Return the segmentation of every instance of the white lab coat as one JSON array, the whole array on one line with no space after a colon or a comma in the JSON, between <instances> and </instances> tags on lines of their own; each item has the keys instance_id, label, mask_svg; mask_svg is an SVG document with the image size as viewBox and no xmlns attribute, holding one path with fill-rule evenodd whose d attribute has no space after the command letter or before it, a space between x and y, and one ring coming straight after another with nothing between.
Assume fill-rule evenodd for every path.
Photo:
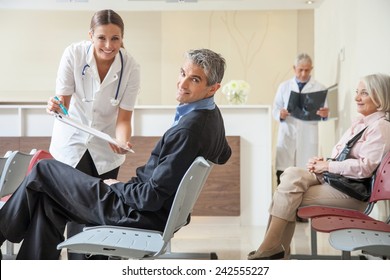
<instances>
[{"instance_id":1,"label":"white lab coat","mask_svg":"<svg viewBox=\"0 0 390 280\"><path fill-rule=\"evenodd\" d=\"M122 79L118 96L119 106L112 106L110 100L115 97L122 65L119 53L117 54L113 63L102 83L100 82L95 59L93 55L93 48L88 40L68 46L64 52L59 66L56 83L56 95L72 95L69 110L70 117L86 125L106 133L115 138L115 129L119 107L131 111L134 107L140 84L140 65L128 54L125 49L121 49L123 60ZM125 160L125 156L114 153L107 142L56 120L53 129L50 151L54 158L69 165L75 167L88 148L99 175L119 167ZM81 74L86 63L90 66L86 68L85 75ZM83 98L92 102L83 102Z\"/></svg>"},{"instance_id":2,"label":"white lab coat","mask_svg":"<svg viewBox=\"0 0 390 280\"><path fill-rule=\"evenodd\" d=\"M284 121L280 121L280 110L283 108L287 109L289 99L291 91L300 92L295 77L280 84L277 91L274 101L273 109L272 113L274 118L279 122L279 128L276 149L276 159L275 166L276 170L284 171L287 167L294 166L305 168L308 160L310 158L318 155L318 121L304 121L288 116ZM302 90L302 93L306 93L324 90L325 86L311 78L309 80Z\"/></svg>"}]
</instances>

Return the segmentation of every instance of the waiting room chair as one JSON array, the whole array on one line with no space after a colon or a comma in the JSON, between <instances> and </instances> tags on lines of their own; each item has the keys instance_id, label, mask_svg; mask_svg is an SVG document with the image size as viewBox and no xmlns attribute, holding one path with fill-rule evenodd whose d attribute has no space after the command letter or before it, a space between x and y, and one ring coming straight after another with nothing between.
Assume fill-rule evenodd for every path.
<instances>
[{"instance_id":1,"label":"waiting room chair","mask_svg":"<svg viewBox=\"0 0 390 280\"><path fill-rule=\"evenodd\" d=\"M386 231L382 231L365 229L342 229L330 232L329 238L329 242L333 248L337 249L342 251L342 259L350 259L351 255L350 252L360 250L365 254L366 254L384 259L390 259L390 232Z\"/></svg>"},{"instance_id":2,"label":"waiting room chair","mask_svg":"<svg viewBox=\"0 0 390 280\"><path fill-rule=\"evenodd\" d=\"M390 256L390 215L385 222L377 220L365 214L358 217L346 217L334 215L322 216L316 217L312 219L312 228L317 231L331 233L330 238L330 244L337 249L342 250L342 257L345 259L350 259L350 252L361 249L382 256L381 254L386 257ZM382 162L377 171L374 185L370 201L390 200L390 153ZM344 242L349 246L341 246Z\"/></svg>"},{"instance_id":3,"label":"waiting room chair","mask_svg":"<svg viewBox=\"0 0 390 280\"><path fill-rule=\"evenodd\" d=\"M8 159L9 161L9 156L12 152L13 151L9 151L3 156L5 157L0 157L0 180L1 180L3 172L4 172L4 168L7 162ZM6 196L4 197L1 196L0 199L1 199L0 204L0 209L3 203L4 204L6 200ZM0 187L1 189L1 184Z\"/></svg>"},{"instance_id":4,"label":"waiting room chair","mask_svg":"<svg viewBox=\"0 0 390 280\"><path fill-rule=\"evenodd\" d=\"M8 151L5 156L0 158L0 174L2 174L5 164L7 160L7 158L11 152L12 151Z\"/></svg>"},{"instance_id":5,"label":"waiting room chair","mask_svg":"<svg viewBox=\"0 0 390 280\"><path fill-rule=\"evenodd\" d=\"M110 226L106 225L104 226L88 227L84 228L84 231L71 237L58 245L56 249L60 249L66 248L72 252L94 255L95 254L109 256L113 258L138 259L172 258L193 257L198 257L198 253L182 255L181 253L172 253L169 249L171 240L176 232L182 227L188 224L188 218L191 213L195 203L204 184L212 168L213 164L202 157L197 157L187 171L181 181L175 196L165 228L163 232L155 231L144 229L126 227Z\"/></svg>"},{"instance_id":6,"label":"waiting room chair","mask_svg":"<svg viewBox=\"0 0 390 280\"><path fill-rule=\"evenodd\" d=\"M351 251L361 250L371 255L382 257L390 257L390 224L378 220L358 219L334 216L324 216L313 218L312 226L316 231L330 233L329 242L334 248L342 251L341 259L351 259Z\"/></svg>"},{"instance_id":7,"label":"waiting room chair","mask_svg":"<svg viewBox=\"0 0 390 280\"><path fill-rule=\"evenodd\" d=\"M28 166L27 173L29 173L33 167L34 167L36 163L43 159L53 159L53 157L48 151L44 150L37 150L34 154Z\"/></svg>"},{"instance_id":8,"label":"waiting room chair","mask_svg":"<svg viewBox=\"0 0 390 280\"><path fill-rule=\"evenodd\" d=\"M317 206L317 205L301 207L298 210L298 216L305 219L309 219L311 222L311 229L310 233L311 241L311 254L303 255L305 254L296 254L291 256L291 258L300 259L333 259L338 258L338 256L326 255L319 255L317 251L317 231L313 226L313 219L326 216L334 216L358 219L371 220L375 221L375 219L369 216L377 202L382 200L390 200L390 192L383 190L386 188L384 181L388 182L390 181L386 176L390 176L390 152L388 152L383 159L376 172L371 195L367 206L364 212L361 212L356 210L325 206ZM317 225L319 222L317 219Z\"/></svg>"},{"instance_id":9,"label":"waiting room chair","mask_svg":"<svg viewBox=\"0 0 390 280\"><path fill-rule=\"evenodd\" d=\"M0 197L3 198L8 196L12 194L18 187L25 177L28 167L29 163L33 156L32 154L28 154L17 151L10 152L6 159L0 179ZM1 201L1 206L5 204L5 201Z\"/></svg>"},{"instance_id":10,"label":"waiting room chair","mask_svg":"<svg viewBox=\"0 0 390 280\"><path fill-rule=\"evenodd\" d=\"M0 209L5 204L12 194L19 186L25 177L30 171L35 164L40 160L44 158L52 158L49 152L46 151L33 149L29 154L23 153L19 151L7 152L6 158L1 158L0 162L0 168L2 163L1 162L5 162L3 170L0 181L0 195L1 193ZM14 247L12 242L6 241L6 249L5 256L8 258L13 258L14 254Z\"/></svg>"},{"instance_id":11,"label":"waiting room chair","mask_svg":"<svg viewBox=\"0 0 390 280\"><path fill-rule=\"evenodd\" d=\"M14 151L6 153L5 157L1 160L4 164L0 179L0 208L4 207L3 206L12 194L18 187L25 177L29 163L33 155L20 152L21 151ZM13 250L13 243L6 241L6 246L5 257L10 259L14 255Z\"/></svg>"}]
</instances>

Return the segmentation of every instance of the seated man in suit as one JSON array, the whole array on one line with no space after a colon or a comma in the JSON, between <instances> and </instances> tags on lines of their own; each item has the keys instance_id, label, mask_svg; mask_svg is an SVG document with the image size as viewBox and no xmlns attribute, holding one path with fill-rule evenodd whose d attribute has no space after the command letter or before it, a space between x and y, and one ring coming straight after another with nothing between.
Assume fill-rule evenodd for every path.
<instances>
[{"instance_id":1,"label":"seated man in suit","mask_svg":"<svg viewBox=\"0 0 390 280\"><path fill-rule=\"evenodd\" d=\"M207 49L189 50L180 71L177 87L176 100L179 102L173 124L156 144L146 164L137 168L136 176L125 182L109 179L104 181L86 174L56 160L43 160L39 162L0 211L0 245L6 240L16 243L23 241L16 259L58 259L61 253L55 247L65 239L63 235L66 223L70 221L91 225L111 225L144 228L163 231L178 186L186 171L197 156L201 156L217 164L225 164L232 154L226 139L223 119L219 110L214 101L214 95L220 87L225 69L225 60L219 54Z\"/></svg>"}]
</instances>

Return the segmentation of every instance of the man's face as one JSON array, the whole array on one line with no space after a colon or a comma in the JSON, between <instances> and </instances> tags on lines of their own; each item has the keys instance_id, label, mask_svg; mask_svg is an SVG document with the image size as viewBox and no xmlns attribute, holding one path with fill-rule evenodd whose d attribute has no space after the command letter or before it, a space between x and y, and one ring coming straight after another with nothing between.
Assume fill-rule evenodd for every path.
<instances>
[{"instance_id":1,"label":"man's face","mask_svg":"<svg viewBox=\"0 0 390 280\"><path fill-rule=\"evenodd\" d=\"M176 99L180 104L192 103L199 100L207 98L213 95L221 85L218 83L207 87L207 78L205 73L203 69L199 66L193 63L189 60L186 60L180 70L179 78L177 84L177 90Z\"/></svg>"},{"instance_id":2,"label":"man's face","mask_svg":"<svg viewBox=\"0 0 390 280\"><path fill-rule=\"evenodd\" d=\"M309 80L311 72L313 68L311 64L312 63L303 62L305 63L301 63L296 66L293 66L294 72L297 79L298 80L301 82L306 82Z\"/></svg>"}]
</instances>

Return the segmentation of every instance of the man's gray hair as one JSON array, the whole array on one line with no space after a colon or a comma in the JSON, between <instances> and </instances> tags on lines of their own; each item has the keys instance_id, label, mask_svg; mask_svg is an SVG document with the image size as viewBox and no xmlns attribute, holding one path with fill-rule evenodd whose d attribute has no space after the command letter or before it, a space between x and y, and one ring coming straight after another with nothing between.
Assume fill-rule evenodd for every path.
<instances>
[{"instance_id":1,"label":"man's gray hair","mask_svg":"<svg viewBox=\"0 0 390 280\"><path fill-rule=\"evenodd\" d=\"M206 75L207 79L207 87L221 82L223 78L226 66L225 59L221 55L214 52L208 49L197 49L195 50L191 50L187 51L185 55L187 59L191 60L194 63L200 66L204 71Z\"/></svg>"},{"instance_id":2,"label":"man's gray hair","mask_svg":"<svg viewBox=\"0 0 390 280\"><path fill-rule=\"evenodd\" d=\"M295 59L294 66L297 66L302 63L308 63L312 65L312 60L310 56L306 53L300 53L300 55L299 53Z\"/></svg>"}]
</instances>

